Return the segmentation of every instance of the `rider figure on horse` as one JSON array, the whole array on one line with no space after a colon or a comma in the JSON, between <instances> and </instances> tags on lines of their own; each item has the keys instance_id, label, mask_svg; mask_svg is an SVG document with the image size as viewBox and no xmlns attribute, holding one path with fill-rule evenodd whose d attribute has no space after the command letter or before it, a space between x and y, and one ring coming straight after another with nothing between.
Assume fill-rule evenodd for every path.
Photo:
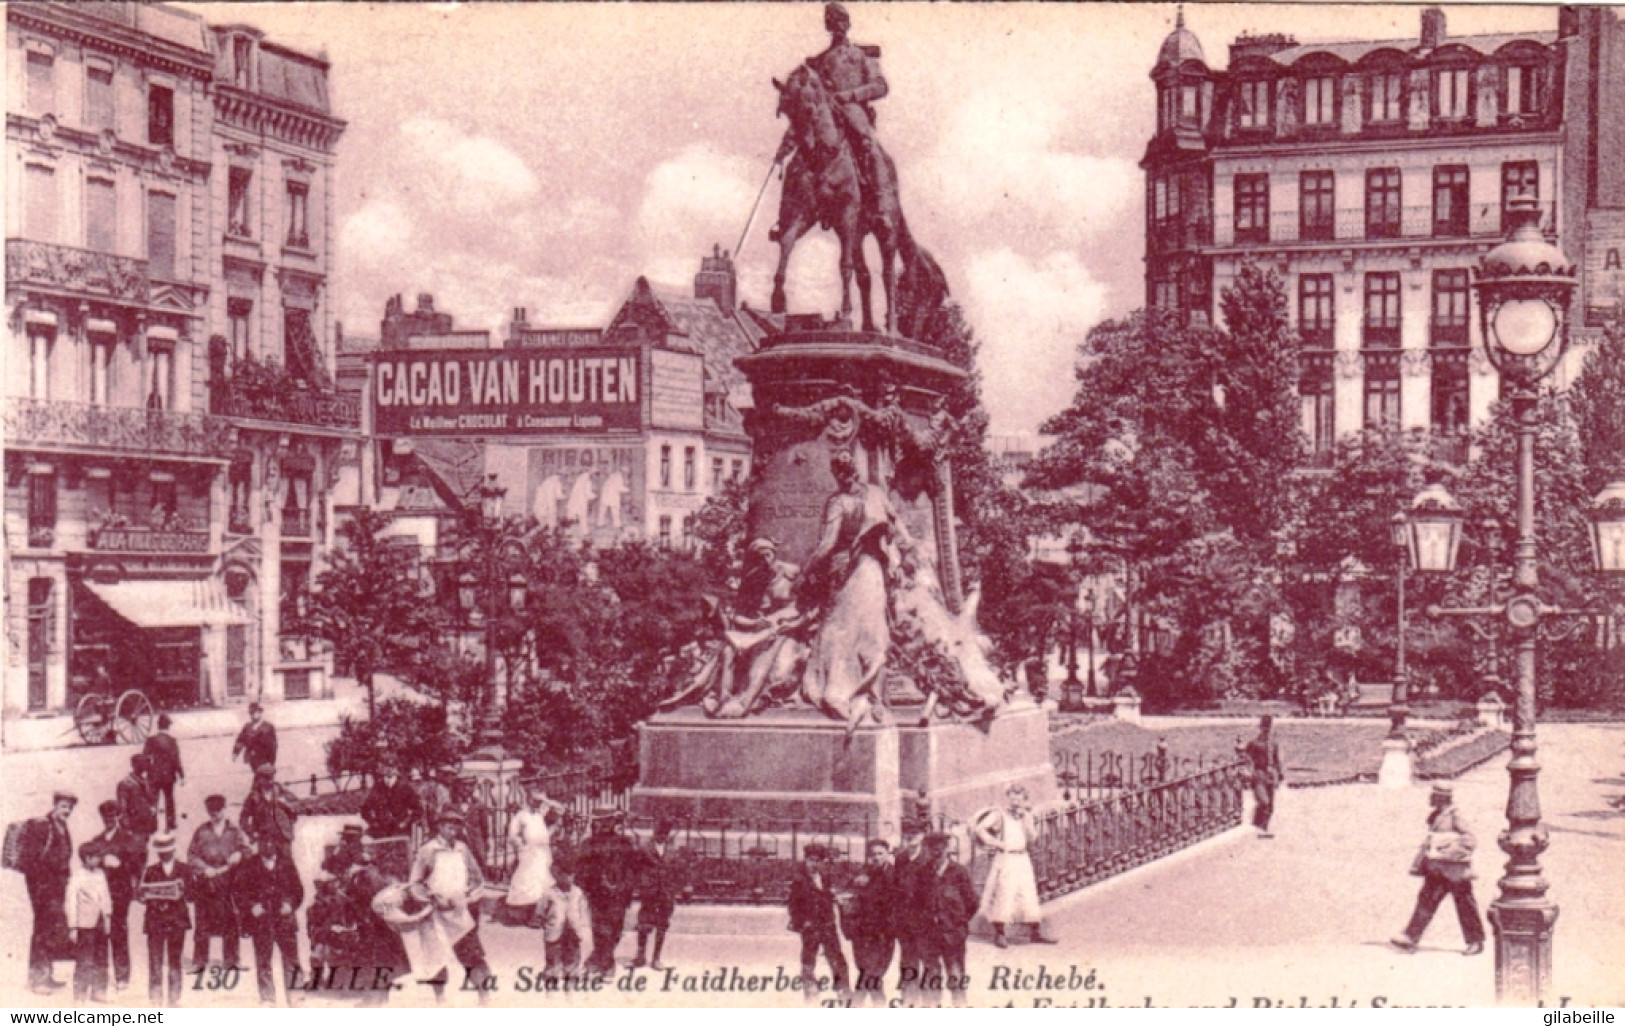
<instances>
[{"instance_id":1,"label":"rider figure on horse","mask_svg":"<svg viewBox=\"0 0 1625 1026\"><path fill-rule=\"evenodd\" d=\"M879 148L875 133L876 116L872 103L888 95L888 87L878 64L878 48L861 46L848 40L851 17L842 4L832 2L825 5L825 26L832 36L831 44L824 52L807 60L806 64L817 74L830 95L838 121L853 151L864 187L870 190L880 179L878 168ZM793 134L787 131L775 159L775 164L786 161L794 147Z\"/></svg>"}]
</instances>

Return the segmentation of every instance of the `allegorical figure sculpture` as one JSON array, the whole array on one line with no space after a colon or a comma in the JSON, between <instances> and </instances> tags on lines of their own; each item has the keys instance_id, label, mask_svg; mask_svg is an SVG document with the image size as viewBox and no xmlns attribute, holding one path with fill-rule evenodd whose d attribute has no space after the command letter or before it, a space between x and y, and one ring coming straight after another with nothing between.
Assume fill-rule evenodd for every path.
<instances>
[{"instance_id":1,"label":"allegorical figure sculpture","mask_svg":"<svg viewBox=\"0 0 1625 1026\"><path fill-rule=\"evenodd\" d=\"M781 246L771 303L773 313L786 313L785 283L789 258L800 238L815 227L834 229L839 241L842 290L841 318L848 321L852 312L851 285L855 275L861 299L863 331L874 331L870 274L862 253L864 238L873 234L880 249L882 281L887 301L886 331L922 339L947 297L946 280L932 256L914 242L902 212L895 166L876 138L873 102L887 95L887 85L878 65L878 49L854 44L847 37L851 17L838 2L825 7L825 23L833 38L829 47L794 70L783 83L773 80L780 95L777 113L791 122L774 163L786 161L779 219L769 236Z\"/></svg>"},{"instance_id":2,"label":"allegorical figure sculpture","mask_svg":"<svg viewBox=\"0 0 1625 1026\"><path fill-rule=\"evenodd\" d=\"M719 718L740 718L756 710L768 696L767 691L793 693L808 648L800 635L805 621L796 604L794 590L800 567L777 558L777 545L765 537L751 543L738 591L738 606L731 611L718 609L723 634L697 678L698 688L705 693L701 703L707 714Z\"/></svg>"}]
</instances>

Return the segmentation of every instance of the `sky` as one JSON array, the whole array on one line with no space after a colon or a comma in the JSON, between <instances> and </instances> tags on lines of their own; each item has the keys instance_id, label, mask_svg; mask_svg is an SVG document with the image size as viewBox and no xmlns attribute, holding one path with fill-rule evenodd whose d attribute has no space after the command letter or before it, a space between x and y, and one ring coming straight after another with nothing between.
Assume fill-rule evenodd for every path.
<instances>
[{"instance_id":1,"label":"sky","mask_svg":"<svg viewBox=\"0 0 1625 1026\"><path fill-rule=\"evenodd\" d=\"M818 4L181 3L216 24L251 23L276 41L330 58L333 108L349 124L338 146L334 310L348 334L375 335L388 296L427 293L464 328L500 329L514 307L526 307L533 325L603 326L639 278L686 288L713 245L736 246L784 130L771 84L828 44ZM897 163L904 212L915 238L936 256L980 341L984 396L995 433L1030 433L1071 400L1076 348L1091 326L1143 305L1143 184L1138 162L1154 127L1154 90L1148 73L1176 15L1171 4L853 4L852 38L879 47L890 94L877 103L879 138ZM1185 11L1212 68L1224 67L1229 41L1244 31L1293 33L1301 41L1416 37L1419 7L1197 4ZM840 303L833 236L822 232L796 249L788 286L791 311L833 314ZM766 309L778 249L766 238L779 203L775 178L739 255L741 299ZM1556 29L1556 7L1448 6L1449 34Z\"/></svg>"}]
</instances>

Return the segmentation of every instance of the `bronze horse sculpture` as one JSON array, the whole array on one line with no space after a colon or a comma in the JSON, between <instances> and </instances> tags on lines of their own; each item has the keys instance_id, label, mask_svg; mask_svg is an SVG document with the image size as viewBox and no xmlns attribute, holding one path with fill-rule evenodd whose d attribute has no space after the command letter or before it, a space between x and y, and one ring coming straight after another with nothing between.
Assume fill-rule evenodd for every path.
<instances>
[{"instance_id":1,"label":"bronze horse sculpture","mask_svg":"<svg viewBox=\"0 0 1625 1026\"><path fill-rule=\"evenodd\" d=\"M786 313L785 279L789 258L799 240L816 226L835 232L839 241L842 290L841 318L849 321L852 312L851 285L855 274L862 308L862 330L875 331L871 302L871 277L863 252L863 239L874 235L880 252L882 282L887 304L886 332L923 340L947 297L946 279L933 257L913 240L902 212L895 164L879 146L874 163L879 181L864 182L850 141L837 122L829 93L817 73L803 63L782 82L773 80L780 96L777 115L789 118L794 152L786 166L777 227L771 236L780 246L771 304L772 313Z\"/></svg>"}]
</instances>

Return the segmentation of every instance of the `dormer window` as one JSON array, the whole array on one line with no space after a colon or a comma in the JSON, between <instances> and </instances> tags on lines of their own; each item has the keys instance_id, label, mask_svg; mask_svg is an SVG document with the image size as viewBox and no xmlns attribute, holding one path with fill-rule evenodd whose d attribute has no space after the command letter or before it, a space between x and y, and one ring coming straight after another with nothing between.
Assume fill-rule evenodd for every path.
<instances>
[{"instance_id":1,"label":"dormer window","mask_svg":"<svg viewBox=\"0 0 1625 1026\"><path fill-rule=\"evenodd\" d=\"M1179 114L1181 122L1200 122L1199 113L1200 93L1199 86L1192 84L1183 84L1180 89L1180 103Z\"/></svg>"},{"instance_id":2,"label":"dormer window","mask_svg":"<svg viewBox=\"0 0 1625 1026\"><path fill-rule=\"evenodd\" d=\"M237 88L251 89L251 67L252 41L246 37L238 36L232 39L232 81Z\"/></svg>"},{"instance_id":3,"label":"dormer window","mask_svg":"<svg viewBox=\"0 0 1625 1026\"><path fill-rule=\"evenodd\" d=\"M1404 76L1398 72L1387 72L1374 75L1370 81L1370 95L1368 111L1368 120L1372 122L1400 122L1403 118L1403 86Z\"/></svg>"},{"instance_id":4,"label":"dormer window","mask_svg":"<svg viewBox=\"0 0 1625 1026\"><path fill-rule=\"evenodd\" d=\"M1241 81L1239 88L1237 126L1241 129L1263 129L1268 127L1270 103L1270 84L1267 80Z\"/></svg>"},{"instance_id":5,"label":"dormer window","mask_svg":"<svg viewBox=\"0 0 1625 1026\"><path fill-rule=\"evenodd\" d=\"M1454 120L1464 119L1469 117L1471 89L1471 70L1466 68L1451 68L1435 71L1435 114L1438 118Z\"/></svg>"},{"instance_id":6,"label":"dormer window","mask_svg":"<svg viewBox=\"0 0 1625 1026\"><path fill-rule=\"evenodd\" d=\"M1540 103L1538 69L1531 65L1513 65L1506 68L1505 112L1512 116L1529 116L1538 112Z\"/></svg>"},{"instance_id":7,"label":"dormer window","mask_svg":"<svg viewBox=\"0 0 1625 1026\"><path fill-rule=\"evenodd\" d=\"M1331 76L1320 76L1305 79L1303 92L1304 102L1303 122L1306 126L1317 127L1331 125L1336 122L1336 99L1335 78Z\"/></svg>"}]
</instances>

